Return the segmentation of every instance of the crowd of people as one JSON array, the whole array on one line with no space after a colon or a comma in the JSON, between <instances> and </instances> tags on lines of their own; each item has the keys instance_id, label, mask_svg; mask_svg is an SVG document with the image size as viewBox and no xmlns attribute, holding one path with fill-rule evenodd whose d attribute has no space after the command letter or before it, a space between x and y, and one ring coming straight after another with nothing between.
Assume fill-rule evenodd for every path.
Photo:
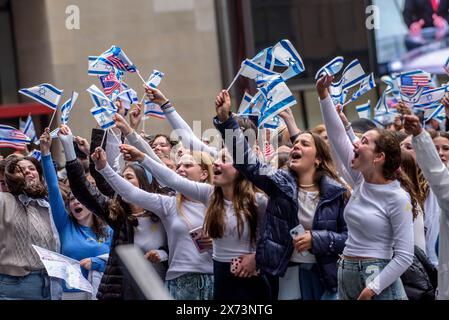
<instances>
[{"instance_id":1,"label":"crowd of people","mask_svg":"<svg viewBox=\"0 0 449 320\"><path fill-rule=\"evenodd\" d=\"M0 299L62 299L66 300L109 299L143 299L142 293L122 264L115 248L123 244L133 244L141 249L143 257L152 265L170 293L176 300L352 300L419 300L449 299L449 132L424 129L409 107L402 103L397 122L387 130L366 119L349 122L339 105L335 106L329 94L332 76L323 76L317 82L316 87L324 123L309 131L299 130L290 108L279 114L285 124L266 141L275 152L265 153L253 122L233 113L229 91L222 90L215 99L216 116L212 122L223 138L215 147L196 137L189 126L160 90L146 87L147 98L160 106L177 135L177 142L163 134L137 132L144 112L139 104L128 110L119 103L113 130L93 129L91 141L74 135L68 125L61 125L58 136L65 154L64 169L57 171L51 154L52 138L48 127L40 137L41 162L30 156L13 153L0 161ZM63 281L49 276L32 245L36 245L79 261L83 275L95 286L92 294L70 287ZM449 112L449 96L441 101Z\"/></svg>"}]
</instances>

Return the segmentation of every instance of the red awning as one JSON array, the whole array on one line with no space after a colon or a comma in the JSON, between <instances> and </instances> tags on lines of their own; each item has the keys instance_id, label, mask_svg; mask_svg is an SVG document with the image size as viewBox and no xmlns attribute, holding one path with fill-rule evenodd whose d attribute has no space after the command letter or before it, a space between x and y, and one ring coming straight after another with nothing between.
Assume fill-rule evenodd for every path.
<instances>
[{"instance_id":1,"label":"red awning","mask_svg":"<svg viewBox=\"0 0 449 320\"><path fill-rule=\"evenodd\" d=\"M52 114L53 110L41 104L37 103L21 103L19 104L6 104L0 105L0 118L10 118L25 117L29 114L33 115L41 115Z\"/></svg>"}]
</instances>

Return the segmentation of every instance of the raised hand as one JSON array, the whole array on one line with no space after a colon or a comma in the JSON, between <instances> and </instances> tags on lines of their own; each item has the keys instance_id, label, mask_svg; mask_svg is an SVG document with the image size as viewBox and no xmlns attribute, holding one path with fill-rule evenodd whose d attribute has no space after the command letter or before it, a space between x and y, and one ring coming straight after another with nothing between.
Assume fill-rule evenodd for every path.
<instances>
[{"instance_id":1,"label":"raised hand","mask_svg":"<svg viewBox=\"0 0 449 320\"><path fill-rule=\"evenodd\" d=\"M349 122L346 116L343 111L343 108L341 104L337 104L336 108L337 112L338 113L341 120L345 128L347 128L349 124Z\"/></svg>"},{"instance_id":2,"label":"raised hand","mask_svg":"<svg viewBox=\"0 0 449 320\"><path fill-rule=\"evenodd\" d=\"M101 170L105 168L107 164L107 160L106 153L101 147L97 147L94 152L91 156L91 158L95 164L96 171L97 170Z\"/></svg>"},{"instance_id":3,"label":"raised hand","mask_svg":"<svg viewBox=\"0 0 449 320\"><path fill-rule=\"evenodd\" d=\"M125 162L126 161L137 161L142 162L144 159L144 153L132 146L126 144L122 144L120 147L120 152L123 153Z\"/></svg>"},{"instance_id":4,"label":"raised hand","mask_svg":"<svg viewBox=\"0 0 449 320\"><path fill-rule=\"evenodd\" d=\"M327 98L329 94L328 88L329 88L333 80L333 76L325 75L318 79L316 85L317 92L320 99L323 100Z\"/></svg>"},{"instance_id":5,"label":"raised hand","mask_svg":"<svg viewBox=\"0 0 449 320\"><path fill-rule=\"evenodd\" d=\"M50 154L50 151L52 139L50 134L50 130L47 126L44 131L42 135L40 137L40 150L42 154L42 155L46 155Z\"/></svg>"},{"instance_id":6,"label":"raised hand","mask_svg":"<svg viewBox=\"0 0 449 320\"><path fill-rule=\"evenodd\" d=\"M157 263L161 262L160 256L159 255L156 250L149 250L144 256L146 259L153 263Z\"/></svg>"},{"instance_id":7,"label":"raised hand","mask_svg":"<svg viewBox=\"0 0 449 320\"><path fill-rule=\"evenodd\" d=\"M91 258L85 258L80 261L80 266L86 269L87 270L91 270L92 266L92 263Z\"/></svg>"},{"instance_id":8,"label":"raised hand","mask_svg":"<svg viewBox=\"0 0 449 320\"><path fill-rule=\"evenodd\" d=\"M407 105L405 102L401 101L400 100L397 106L397 112L403 115L412 115L412 111L411 110Z\"/></svg>"},{"instance_id":9,"label":"raised hand","mask_svg":"<svg viewBox=\"0 0 449 320\"><path fill-rule=\"evenodd\" d=\"M78 136L75 137L75 142L80 150L87 156L89 156L90 150L90 145L88 141L85 138Z\"/></svg>"},{"instance_id":10,"label":"raised hand","mask_svg":"<svg viewBox=\"0 0 449 320\"><path fill-rule=\"evenodd\" d=\"M117 128L121 130L122 133L126 136L132 133L133 131L133 130L129 124L127 122L123 116L117 113L113 116L113 119L115 122Z\"/></svg>"},{"instance_id":11,"label":"raised hand","mask_svg":"<svg viewBox=\"0 0 449 320\"><path fill-rule=\"evenodd\" d=\"M422 19L418 20L420 21L413 22L410 26L409 30L409 34L412 36L419 36L421 33L422 28L425 24L425 21Z\"/></svg>"},{"instance_id":12,"label":"raised hand","mask_svg":"<svg viewBox=\"0 0 449 320\"><path fill-rule=\"evenodd\" d=\"M160 90L155 88L151 88L145 85L144 84L145 91L149 100L161 106L167 102L169 101Z\"/></svg>"},{"instance_id":13,"label":"raised hand","mask_svg":"<svg viewBox=\"0 0 449 320\"><path fill-rule=\"evenodd\" d=\"M142 109L143 105L139 103L140 104L136 104L134 108L132 110L129 115L130 127L135 130L138 128L142 119L143 115Z\"/></svg>"},{"instance_id":14,"label":"raised hand","mask_svg":"<svg viewBox=\"0 0 449 320\"><path fill-rule=\"evenodd\" d=\"M227 90L222 90L217 96L215 102L216 111L218 119L222 122L226 121L229 117L230 112L231 108L231 101L229 93Z\"/></svg>"},{"instance_id":15,"label":"raised hand","mask_svg":"<svg viewBox=\"0 0 449 320\"><path fill-rule=\"evenodd\" d=\"M411 133L414 137L415 136L419 135L422 131L423 130L420 122L418 117L413 115L405 115L404 118L404 128L406 133L410 135Z\"/></svg>"}]
</instances>

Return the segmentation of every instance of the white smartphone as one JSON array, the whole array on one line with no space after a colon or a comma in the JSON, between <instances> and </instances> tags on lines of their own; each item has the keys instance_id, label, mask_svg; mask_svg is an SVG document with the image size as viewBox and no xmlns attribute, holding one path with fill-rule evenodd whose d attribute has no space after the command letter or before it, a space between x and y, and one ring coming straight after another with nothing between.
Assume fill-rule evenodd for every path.
<instances>
[{"instance_id":1,"label":"white smartphone","mask_svg":"<svg viewBox=\"0 0 449 320\"><path fill-rule=\"evenodd\" d=\"M305 230L302 224L299 224L294 228L290 230L290 234L293 239L297 237L305 234ZM307 256L309 254L308 251L302 251L299 253L303 256Z\"/></svg>"}]
</instances>

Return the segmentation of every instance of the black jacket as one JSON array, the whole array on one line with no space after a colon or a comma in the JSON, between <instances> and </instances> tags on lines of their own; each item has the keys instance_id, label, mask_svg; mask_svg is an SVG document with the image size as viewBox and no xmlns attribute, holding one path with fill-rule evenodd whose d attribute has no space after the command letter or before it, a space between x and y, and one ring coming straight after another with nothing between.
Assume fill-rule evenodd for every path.
<instances>
[{"instance_id":1,"label":"black jacket","mask_svg":"<svg viewBox=\"0 0 449 320\"><path fill-rule=\"evenodd\" d=\"M437 285L437 269L431 264L423 250L416 246L415 245L413 263L401 277L407 296L409 300L435 300L435 292Z\"/></svg>"}]
</instances>

